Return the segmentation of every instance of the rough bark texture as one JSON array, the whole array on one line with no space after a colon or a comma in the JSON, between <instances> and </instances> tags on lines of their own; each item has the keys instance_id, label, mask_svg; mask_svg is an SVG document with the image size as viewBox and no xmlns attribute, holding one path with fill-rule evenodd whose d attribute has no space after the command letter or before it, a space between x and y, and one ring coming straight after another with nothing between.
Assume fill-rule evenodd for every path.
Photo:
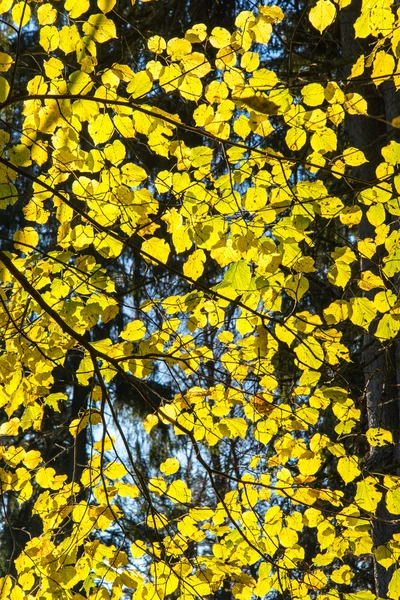
<instances>
[{"instance_id":1,"label":"rough bark texture","mask_svg":"<svg viewBox=\"0 0 400 600\"><path fill-rule=\"evenodd\" d=\"M399 398L400 366L399 368L400 348L398 341L386 347L368 333L364 337L361 369L364 376L364 403L369 427L382 427L393 432L394 446L372 447L366 465L367 470L374 473L395 473L400 460L399 426L400 420L399 413L400 407ZM381 150L382 146L388 143L393 128L388 127L382 119L390 122L400 111L399 96L392 83L387 82L378 88L372 84L366 85L358 84L355 80L348 91L360 93L367 100L369 117L359 116L349 117L346 131L350 145L363 150L369 162L359 167L356 174L366 184L370 181L372 186L376 181L375 167L382 161ZM350 65L361 54L369 54L371 50L371 39L354 39L354 23L360 12L361 4L358 0L340 13L340 31L344 59L348 57ZM374 548L386 544L400 528L390 522L395 519L386 509L385 496L378 507L372 533ZM375 562L374 567L375 590L377 597L386 597L393 569L387 570ZM374 230L364 214L359 230L359 237L363 239L374 236ZM379 265L367 259L361 259L361 272L368 269L379 275Z\"/></svg>"}]
</instances>

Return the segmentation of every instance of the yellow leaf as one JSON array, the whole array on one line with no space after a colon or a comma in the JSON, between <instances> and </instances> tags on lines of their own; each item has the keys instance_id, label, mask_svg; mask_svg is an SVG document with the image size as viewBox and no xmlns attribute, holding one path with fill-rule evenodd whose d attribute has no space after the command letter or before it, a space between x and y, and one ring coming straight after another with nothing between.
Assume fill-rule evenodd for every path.
<instances>
[{"instance_id":1,"label":"yellow leaf","mask_svg":"<svg viewBox=\"0 0 400 600\"><path fill-rule=\"evenodd\" d=\"M14 22L16 23L17 27L23 27L28 24L31 15L31 11L30 7L28 3L23 1L14 5L12 12L12 17Z\"/></svg>"},{"instance_id":2,"label":"yellow leaf","mask_svg":"<svg viewBox=\"0 0 400 600\"><path fill-rule=\"evenodd\" d=\"M146 545L144 541L140 540L136 540L131 544L130 548L133 558L139 558L145 554L146 552Z\"/></svg>"},{"instance_id":3,"label":"yellow leaf","mask_svg":"<svg viewBox=\"0 0 400 600\"><path fill-rule=\"evenodd\" d=\"M317 538L320 545L321 550L328 548L333 543L336 536L335 527L328 521L325 520L317 525L317 532L318 530Z\"/></svg>"},{"instance_id":4,"label":"yellow leaf","mask_svg":"<svg viewBox=\"0 0 400 600\"><path fill-rule=\"evenodd\" d=\"M14 61L13 61L12 57L7 54L0 52L0 71L5 72L9 70Z\"/></svg>"},{"instance_id":5,"label":"yellow leaf","mask_svg":"<svg viewBox=\"0 0 400 600\"><path fill-rule=\"evenodd\" d=\"M248 72L252 72L256 70L259 66L260 62L260 58L258 53L254 52L246 52L242 55L241 62L241 68L246 70Z\"/></svg>"},{"instance_id":6,"label":"yellow leaf","mask_svg":"<svg viewBox=\"0 0 400 600\"><path fill-rule=\"evenodd\" d=\"M261 14L254 24L249 25L249 31L252 39L257 43L266 45L269 41L271 36L272 30L272 23L273 21L269 18L264 19ZM260 13L263 8L274 8L272 7L263 7L259 7Z\"/></svg>"},{"instance_id":7,"label":"yellow leaf","mask_svg":"<svg viewBox=\"0 0 400 600\"><path fill-rule=\"evenodd\" d=\"M347 565L342 565L340 568L336 569L332 572L331 577L332 581L339 584L349 585L355 574L351 570L351 568Z\"/></svg>"},{"instance_id":8,"label":"yellow leaf","mask_svg":"<svg viewBox=\"0 0 400 600\"><path fill-rule=\"evenodd\" d=\"M178 81L182 74L182 70L178 63L172 63L167 66L162 68L160 72L159 81L160 84L166 92L172 92L178 88Z\"/></svg>"},{"instance_id":9,"label":"yellow leaf","mask_svg":"<svg viewBox=\"0 0 400 600\"><path fill-rule=\"evenodd\" d=\"M379 203L372 206L370 206L367 212L367 218L370 223L376 227L384 223L386 218L386 212L383 203Z\"/></svg>"},{"instance_id":10,"label":"yellow leaf","mask_svg":"<svg viewBox=\"0 0 400 600\"><path fill-rule=\"evenodd\" d=\"M53 57L44 63L44 66L45 72L48 78L51 79L59 77L64 68L64 66L63 62L59 59Z\"/></svg>"},{"instance_id":11,"label":"yellow leaf","mask_svg":"<svg viewBox=\"0 0 400 600\"><path fill-rule=\"evenodd\" d=\"M356 298L350 298L349 309L349 315L350 319L354 324L362 327L368 329L370 324L376 316L377 309L372 301L366 298Z\"/></svg>"},{"instance_id":12,"label":"yellow leaf","mask_svg":"<svg viewBox=\"0 0 400 600\"><path fill-rule=\"evenodd\" d=\"M362 151L352 147L349 147L343 151L344 160L347 165L354 166L358 166L368 162L363 152Z\"/></svg>"},{"instance_id":13,"label":"yellow leaf","mask_svg":"<svg viewBox=\"0 0 400 600\"><path fill-rule=\"evenodd\" d=\"M151 260L153 258L160 262L164 264L167 263L170 252L170 248L168 244L165 240L155 237L151 237L143 242L142 247L142 251L145 253L144 258L149 261L155 264L159 264Z\"/></svg>"},{"instance_id":14,"label":"yellow leaf","mask_svg":"<svg viewBox=\"0 0 400 600\"><path fill-rule=\"evenodd\" d=\"M235 119L233 126L235 133L241 137L243 139L244 139L251 133L251 129L249 125L249 121L247 117L243 115L242 115L237 119Z\"/></svg>"},{"instance_id":15,"label":"yellow leaf","mask_svg":"<svg viewBox=\"0 0 400 600\"><path fill-rule=\"evenodd\" d=\"M178 87L179 91L183 98L197 102L202 96L203 88L201 81L196 74L189 73L178 79Z\"/></svg>"},{"instance_id":16,"label":"yellow leaf","mask_svg":"<svg viewBox=\"0 0 400 600\"><path fill-rule=\"evenodd\" d=\"M254 434L255 439L261 443L265 445L269 443L274 435L278 432L278 426L276 421L271 419L266 419L268 420L257 422L256 428Z\"/></svg>"},{"instance_id":17,"label":"yellow leaf","mask_svg":"<svg viewBox=\"0 0 400 600\"><path fill-rule=\"evenodd\" d=\"M273 89L279 82L276 72L263 68L253 72L251 77L249 81L249 85L253 88L257 90L264 90L264 91ZM267 114L276 114L276 105L270 100L268 100L272 108L268 108L258 111ZM240 97L246 103L246 97L250 92L245 88L240 96ZM261 97L260 98L266 100L267 102L267 98Z\"/></svg>"},{"instance_id":18,"label":"yellow leaf","mask_svg":"<svg viewBox=\"0 0 400 600\"><path fill-rule=\"evenodd\" d=\"M392 339L397 335L400 329L400 321L394 318L391 314L386 314L380 319L375 333L375 337L381 340L385 340Z\"/></svg>"},{"instance_id":19,"label":"yellow leaf","mask_svg":"<svg viewBox=\"0 0 400 600\"><path fill-rule=\"evenodd\" d=\"M36 481L42 488L49 489L57 490L62 488L63 484L68 477L65 475L56 475L55 469L42 467L37 471L36 476Z\"/></svg>"},{"instance_id":20,"label":"yellow leaf","mask_svg":"<svg viewBox=\"0 0 400 600\"><path fill-rule=\"evenodd\" d=\"M28 591L32 588L35 582L35 578L33 573L31 572L26 572L28 573L24 573L19 577L18 581L23 590Z\"/></svg>"},{"instance_id":21,"label":"yellow leaf","mask_svg":"<svg viewBox=\"0 0 400 600\"><path fill-rule=\"evenodd\" d=\"M52 52L58 48L60 40L59 31L55 26L51 25L46 25L40 29L39 43L47 53Z\"/></svg>"},{"instance_id":22,"label":"yellow leaf","mask_svg":"<svg viewBox=\"0 0 400 600\"><path fill-rule=\"evenodd\" d=\"M119 134L124 138L131 138L135 137L135 130L133 122L131 118L127 116L115 115L114 118L114 125Z\"/></svg>"},{"instance_id":23,"label":"yellow leaf","mask_svg":"<svg viewBox=\"0 0 400 600\"><path fill-rule=\"evenodd\" d=\"M291 127L286 131L285 139L286 143L290 149L296 151L301 149L305 144L307 140L307 133L303 128L299 127Z\"/></svg>"},{"instance_id":24,"label":"yellow leaf","mask_svg":"<svg viewBox=\"0 0 400 600\"><path fill-rule=\"evenodd\" d=\"M130 341L138 341L144 338L146 332L146 328L142 321L138 320L134 320L128 324L124 331L120 333L120 338Z\"/></svg>"},{"instance_id":25,"label":"yellow leaf","mask_svg":"<svg viewBox=\"0 0 400 600\"><path fill-rule=\"evenodd\" d=\"M20 419L16 417L14 417L0 426L0 435L10 436L14 436L17 435L20 428Z\"/></svg>"},{"instance_id":26,"label":"yellow leaf","mask_svg":"<svg viewBox=\"0 0 400 600\"><path fill-rule=\"evenodd\" d=\"M167 517L161 513L155 513L154 515L152 514L147 517L146 522L149 527L157 529L161 529L165 527L168 523L169 522Z\"/></svg>"},{"instance_id":27,"label":"yellow leaf","mask_svg":"<svg viewBox=\"0 0 400 600\"><path fill-rule=\"evenodd\" d=\"M115 461L114 462L107 464L107 465L104 470L104 475L110 479L114 480L115 479L119 479L123 477L128 473L126 469L122 463Z\"/></svg>"},{"instance_id":28,"label":"yellow leaf","mask_svg":"<svg viewBox=\"0 0 400 600\"><path fill-rule=\"evenodd\" d=\"M97 4L99 8L103 13L107 13L111 11L114 7L116 3L116 0L97 0Z\"/></svg>"},{"instance_id":29,"label":"yellow leaf","mask_svg":"<svg viewBox=\"0 0 400 600\"><path fill-rule=\"evenodd\" d=\"M13 2L13 0L0 0L0 14L2 14L9 11L12 6Z\"/></svg>"},{"instance_id":30,"label":"yellow leaf","mask_svg":"<svg viewBox=\"0 0 400 600\"><path fill-rule=\"evenodd\" d=\"M134 75L133 81L130 81L127 87L127 91L133 99L141 98L147 94L152 88L152 80L147 72L148 71L140 71Z\"/></svg>"},{"instance_id":31,"label":"yellow leaf","mask_svg":"<svg viewBox=\"0 0 400 600\"><path fill-rule=\"evenodd\" d=\"M265 21L269 23L276 23L281 22L284 18L284 13L280 7L276 5L270 6L259 6L258 8L260 14Z\"/></svg>"},{"instance_id":32,"label":"yellow leaf","mask_svg":"<svg viewBox=\"0 0 400 600\"><path fill-rule=\"evenodd\" d=\"M143 426L147 434L150 434L152 428L158 424L159 420L157 416L157 415L150 414L144 419L143 424Z\"/></svg>"},{"instance_id":33,"label":"yellow leaf","mask_svg":"<svg viewBox=\"0 0 400 600\"><path fill-rule=\"evenodd\" d=\"M212 31L209 40L212 46L219 49L230 45L231 36L230 32L226 29L221 27L215 27Z\"/></svg>"},{"instance_id":34,"label":"yellow leaf","mask_svg":"<svg viewBox=\"0 0 400 600\"><path fill-rule=\"evenodd\" d=\"M339 198L335 197L327 197L327 198L317 201L316 208L316 212L320 214L322 217L330 219L339 215L344 207L343 202Z\"/></svg>"},{"instance_id":35,"label":"yellow leaf","mask_svg":"<svg viewBox=\"0 0 400 600\"><path fill-rule=\"evenodd\" d=\"M338 459L337 469L339 474L346 484L356 479L361 472L357 465L358 465L358 461L357 457L353 456L345 456Z\"/></svg>"},{"instance_id":36,"label":"yellow leaf","mask_svg":"<svg viewBox=\"0 0 400 600\"><path fill-rule=\"evenodd\" d=\"M400 515L400 489L392 488L394 489L388 489L386 493L386 504L388 511L392 514Z\"/></svg>"},{"instance_id":37,"label":"yellow leaf","mask_svg":"<svg viewBox=\"0 0 400 600\"><path fill-rule=\"evenodd\" d=\"M377 53L374 60L372 74L372 78L375 85L378 85L390 77L393 73L395 69L395 61L394 57L390 54L382 50Z\"/></svg>"},{"instance_id":38,"label":"yellow leaf","mask_svg":"<svg viewBox=\"0 0 400 600\"><path fill-rule=\"evenodd\" d=\"M115 482L114 486L118 493L121 497L138 498L140 495L139 487L133 484L129 484L122 482Z\"/></svg>"},{"instance_id":39,"label":"yellow leaf","mask_svg":"<svg viewBox=\"0 0 400 600\"><path fill-rule=\"evenodd\" d=\"M378 311L383 313L389 311L395 305L397 300L397 296L390 290L386 290L377 293L374 298L374 303Z\"/></svg>"},{"instance_id":40,"label":"yellow leaf","mask_svg":"<svg viewBox=\"0 0 400 600\"><path fill-rule=\"evenodd\" d=\"M336 14L336 8L334 4L329 0L318 0L317 4L311 9L309 15L309 19L312 25L321 33L334 21Z\"/></svg>"},{"instance_id":41,"label":"yellow leaf","mask_svg":"<svg viewBox=\"0 0 400 600\"><path fill-rule=\"evenodd\" d=\"M364 480L357 483L357 490L355 498L355 501L358 506L368 512L375 513L378 504L382 497L382 493L377 487L375 479L372 477L366 477Z\"/></svg>"},{"instance_id":42,"label":"yellow leaf","mask_svg":"<svg viewBox=\"0 0 400 600\"><path fill-rule=\"evenodd\" d=\"M23 144L18 144L9 149L8 154L9 159L11 163L17 166L30 166L31 164L30 148Z\"/></svg>"},{"instance_id":43,"label":"yellow leaf","mask_svg":"<svg viewBox=\"0 0 400 600\"><path fill-rule=\"evenodd\" d=\"M166 492L168 496L173 502L178 503L190 503L192 494L190 489L189 489L184 481L178 479L173 482L168 488L167 492Z\"/></svg>"},{"instance_id":44,"label":"yellow leaf","mask_svg":"<svg viewBox=\"0 0 400 600\"><path fill-rule=\"evenodd\" d=\"M248 291L250 285L251 279L251 270L249 266L245 260L240 260L230 266L224 275L223 284L221 287L221 293L224 293L225 287L227 290L229 286L231 288L238 294Z\"/></svg>"},{"instance_id":45,"label":"yellow leaf","mask_svg":"<svg viewBox=\"0 0 400 600\"><path fill-rule=\"evenodd\" d=\"M177 458L173 457L174 458L169 458L160 465L160 469L166 476L171 475L175 473L179 470L180 466L180 464Z\"/></svg>"},{"instance_id":46,"label":"yellow leaf","mask_svg":"<svg viewBox=\"0 0 400 600\"><path fill-rule=\"evenodd\" d=\"M323 154L327 152L334 152L337 148L337 137L335 131L327 127L320 127L311 137L311 145L314 151Z\"/></svg>"},{"instance_id":47,"label":"yellow leaf","mask_svg":"<svg viewBox=\"0 0 400 600\"><path fill-rule=\"evenodd\" d=\"M284 527L279 533L278 535L279 541L282 546L286 548L293 548L294 545L297 544L298 540L298 535L296 531L288 527Z\"/></svg>"},{"instance_id":48,"label":"yellow leaf","mask_svg":"<svg viewBox=\"0 0 400 600\"><path fill-rule=\"evenodd\" d=\"M395 556L393 552L390 548L385 545L377 547L374 551L375 560L380 564L386 569L390 568L393 565L397 563Z\"/></svg>"},{"instance_id":49,"label":"yellow leaf","mask_svg":"<svg viewBox=\"0 0 400 600\"><path fill-rule=\"evenodd\" d=\"M266 206L268 198L265 188L259 187L251 187L247 189L247 190L243 198L243 204L244 208L250 212L258 211L262 209Z\"/></svg>"},{"instance_id":50,"label":"yellow leaf","mask_svg":"<svg viewBox=\"0 0 400 600\"><path fill-rule=\"evenodd\" d=\"M210 519L211 518L215 515L215 511L207 506L202 506L204 507L190 509L190 510L189 514L191 519L198 522Z\"/></svg>"},{"instance_id":51,"label":"yellow leaf","mask_svg":"<svg viewBox=\"0 0 400 600\"><path fill-rule=\"evenodd\" d=\"M32 252L39 242L39 236L35 229L31 227L27 227L16 232L13 237L15 244L14 244L16 248L27 254L30 252Z\"/></svg>"},{"instance_id":52,"label":"yellow leaf","mask_svg":"<svg viewBox=\"0 0 400 600\"><path fill-rule=\"evenodd\" d=\"M114 126L112 120L108 114L100 113L94 120L89 123L88 128L89 133L93 140L96 145L104 143L108 141L112 135L114 131Z\"/></svg>"},{"instance_id":53,"label":"yellow leaf","mask_svg":"<svg viewBox=\"0 0 400 600\"><path fill-rule=\"evenodd\" d=\"M8 82L5 78L0 76L0 103L2 103L6 101L8 97L10 89L9 83Z\"/></svg>"},{"instance_id":54,"label":"yellow leaf","mask_svg":"<svg viewBox=\"0 0 400 600\"><path fill-rule=\"evenodd\" d=\"M388 597L394 600L398 600L400 596L400 569L396 569L398 570L395 570L391 578L388 588Z\"/></svg>"},{"instance_id":55,"label":"yellow leaf","mask_svg":"<svg viewBox=\"0 0 400 600\"><path fill-rule=\"evenodd\" d=\"M357 60L355 64L352 67L351 72L348 78L349 80L353 78L361 76L364 72L365 62L365 58L363 53Z\"/></svg>"},{"instance_id":56,"label":"yellow leaf","mask_svg":"<svg viewBox=\"0 0 400 600\"><path fill-rule=\"evenodd\" d=\"M185 276L190 278L196 280L203 274L204 268L204 264L206 260L206 256L205 252L201 249L197 249L190 255L187 261L183 266L183 272Z\"/></svg>"},{"instance_id":57,"label":"yellow leaf","mask_svg":"<svg viewBox=\"0 0 400 600\"><path fill-rule=\"evenodd\" d=\"M385 288L385 285L383 281L379 276L374 274L370 271L364 271L361 275L361 279L358 283L358 286L365 291L369 291L373 289L380 288Z\"/></svg>"},{"instance_id":58,"label":"yellow leaf","mask_svg":"<svg viewBox=\"0 0 400 600\"><path fill-rule=\"evenodd\" d=\"M298 461L298 467L301 474L306 475L314 475L318 470L322 464L321 457L317 454L311 451L307 451L303 453Z\"/></svg>"},{"instance_id":59,"label":"yellow leaf","mask_svg":"<svg viewBox=\"0 0 400 600\"><path fill-rule=\"evenodd\" d=\"M66 54L70 53L76 50L77 45L80 40L80 35L78 29L76 25L62 27L60 31L60 39L59 48ZM89 7L89 1L88 4Z\"/></svg>"},{"instance_id":60,"label":"yellow leaf","mask_svg":"<svg viewBox=\"0 0 400 600\"><path fill-rule=\"evenodd\" d=\"M133 163L127 163L121 168L121 172L123 176L123 183L129 186L137 186L143 181L147 178L146 172L143 168L138 166ZM146 196L144 200L147 200Z\"/></svg>"},{"instance_id":61,"label":"yellow leaf","mask_svg":"<svg viewBox=\"0 0 400 600\"><path fill-rule=\"evenodd\" d=\"M68 90L71 94L75 95L80 94L85 95L92 89L93 85L90 75L81 71L76 71L71 73L69 79ZM93 116L97 114L97 110L93 115Z\"/></svg>"},{"instance_id":62,"label":"yellow leaf","mask_svg":"<svg viewBox=\"0 0 400 600\"><path fill-rule=\"evenodd\" d=\"M190 27L185 34L185 38L189 40L192 43L199 43L205 40L207 36L207 28L205 24L202 23L194 25L191 29Z\"/></svg>"},{"instance_id":63,"label":"yellow leaf","mask_svg":"<svg viewBox=\"0 0 400 600\"><path fill-rule=\"evenodd\" d=\"M34 402L26 407L23 415L21 421L21 426L23 430L25 430L31 427L36 431L40 430L41 425L43 416L43 407L36 402Z\"/></svg>"},{"instance_id":64,"label":"yellow leaf","mask_svg":"<svg viewBox=\"0 0 400 600\"><path fill-rule=\"evenodd\" d=\"M358 250L361 256L361 257L370 258L375 254L376 250L376 245L372 239L373 238L368 238L364 240L359 240L358 245Z\"/></svg>"},{"instance_id":65,"label":"yellow leaf","mask_svg":"<svg viewBox=\"0 0 400 600\"><path fill-rule=\"evenodd\" d=\"M367 114L367 103L365 99L361 95L357 93L350 93L346 95L346 101L344 105L345 109L350 114L356 115L357 114Z\"/></svg>"},{"instance_id":66,"label":"yellow leaf","mask_svg":"<svg viewBox=\"0 0 400 600\"><path fill-rule=\"evenodd\" d=\"M295 275L289 275L285 280L284 285L284 289L287 294L294 300L299 301L308 290L309 288L309 283L306 277L299 273Z\"/></svg>"},{"instance_id":67,"label":"yellow leaf","mask_svg":"<svg viewBox=\"0 0 400 600\"><path fill-rule=\"evenodd\" d=\"M89 0L65 0L65 8L69 13L70 18L75 19L79 17L83 14L88 10L90 5Z\"/></svg>"},{"instance_id":68,"label":"yellow leaf","mask_svg":"<svg viewBox=\"0 0 400 600\"><path fill-rule=\"evenodd\" d=\"M313 83L307 85L302 88L301 93L304 103L311 107L320 106L324 102L325 98L324 89L322 85L317 83Z\"/></svg>"},{"instance_id":69,"label":"yellow leaf","mask_svg":"<svg viewBox=\"0 0 400 600\"><path fill-rule=\"evenodd\" d=\"M298 360L300 368L303 369L309 367L316 370L320 368L323 363L324 359L324 352L322 347L318 341L314 338L308 337L305 341L299 344L294 350Z\"/></svg>"},{"instance_id":70,"label":"yellow leaf","mask_svg":"<svg viewBox=\"0 0 400 600\"><path fill-rule=\"evenodd\" d=\"M36 476L36 480L39 485L43 488L51 488L56 473L54 469L52 468L46 468L42 467L37 471Z\"/></svg>"},{"instance_id":71,"label":"yellow leaf","mask_svg":"<svg viewBox=\"0 0 400 600\"><path fill-rule=\"evenodd\" d=\"M359 223L360 223L362 216L362 212L359 206L353 206L349 207L345 207L341 212L339 216L340 221L345 225L350 227Z\"/></svg>"},{"instance_id":72,"label":"yellow leaf","mask_svg":"<svg viewBox=\"0 0 400 600\"><path fill-rule=\"evenodd\" d=\"M369 428L367 432L366 431L366 436L368 441L371 446L378 446L376 447L383 446L389 444L393 444L393 437L391 432L387 430L377 427L379 428Z\"/></svg>"},{"instance_id":73,"label":"yellow leaf","mask_svg":"<svg viewBox=\"0 0 400 600\"><path fill-rule=\"evenodd\" d=\"M35 469L40 462L42 462L42 458L40 452L36 450L31 450L26 453L26 454L23 459L23 464L30 470L31 470Z\"/></svg>"},{"instance_id":74,"label":"yellow leaf","mask_svg":"<svg viewBox=\"0 0 400 600\"><path fill-rule=\"evenodd\" d=\"M186 39L182 38L173 38L168 41L166 48L167 53L171 58L171 60L176 61L180 60L184 57L192 52L192 46L190 42Z\"/></svg>"},{"instance_id":75,"label":"yellow leaf","mask_svg":"<svg viewBox=\"0 0 400 600\"><path fill-rule=\"evenodd\" d=\"M147 43L148 49L152 52L159 54L163 52L166 49L167 45L165 41L165 39L158 35L157 35L150 37Z\"/></svg>"},{"instance_id":76,"label":"yellow leaf","mask_svg":"<svg viewBox=\"0 0 400 600\"><path fill-rule=\"evenodd\" d=\"M223 418L220 422L219 426L226 426L228 430L227 436L231 438L235 437L239 437L243 439L245 438L248 426L246 420L240 417L234 418Z\"/></svg>"},{"instance_id":77,"label":"yellow leaf","mask_svg":"<svg viewBox=\"0 0 400 600\"><path fill-rule=\"evenodd\" d=\"M116 28L114 22L103 14L96 14L90 16L88 20L83 25L83 30L90 38L99 43L103 43L113 38L117 38L116 32Z\"/></svg>"},{"instance_id":78,"label":"yellow leaf","mask_svg":"<svg viewBox=\"0 0 400 600\"><path fill-rule=\"evenodd\" d=\"M45 3L40 5L37 11L38 20L40 25L52 25L57 17L57 12L53 6L49 3Z\"/></svg>"}]
</instances>

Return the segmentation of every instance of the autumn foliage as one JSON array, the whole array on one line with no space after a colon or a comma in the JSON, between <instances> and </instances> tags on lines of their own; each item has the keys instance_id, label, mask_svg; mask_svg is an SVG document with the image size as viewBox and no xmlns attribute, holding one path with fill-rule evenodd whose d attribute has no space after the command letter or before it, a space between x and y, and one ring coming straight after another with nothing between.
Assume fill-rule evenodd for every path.
<instances>
[{"instance_id":1,"label":"autumn foliage","mask_svg":"<svg viewBox=\"0 0 400 600\"><path fill-rule=\"evenodd\" d=\"M397 425L380 417L379 406L399 404L397 385L381 382L381 396L371 386L378 374L393 372L400 325L398 278L400 272L399 189L400 142L396 141L400 115L370 110L370 96L392 89L396 111L400 25L397 7L389 0L365 0L354 9L348 0L323 0L304 8L310 36L334 36L343 15L354 14L350 29L360 51L349 58L340 76L312 81L306 71L290 82L270 64L270 45L286 21L281 6L261 6L237 13L234 30L194 23L181 38L146 37L140 59L118 50L123 23L115 0L44 2L0 0L1 26L9 39L0 55L0 217L17 223L0 241L0 291L0 480L4 526L13 530L8 508L13 500L28 507L36 528L23 545L15 540L9 572L0 581L1 596L15 600L132 598L136 600L218 598L227 591L238 600L267 598L373 600L379 596L379 568L389 574L386 597L395 600L400 597L400 529L400 488ZM134 453L134 437L140 437L144 453L156 431L167 431L177 450L168 457L162 450L151 476L144 475ZM117 380L146 406L133 436L116 398ZM377 122L384 132L365 147L358 146L355 130ZM119 276L128 272L137 265L131 282L138 302L119 292ZM69 465L44 447L54 422L60 453L68 453ZM70 411L73 384L87 391L76 415ZM72 379L60 389L58 373L71 367L78 360ZM149 392L153 383L170 385L171 397ZM378 538L378 523L390 524L389 539ZM33 50L20 53L22 36L31 36ZM77 445L84 433L85 465L79 461ZM377 357L385 357L387 369L370 366ZM135 527L127 527L127 515L134 515ZM390 454L390 462L382 463L383 450Z\"/></svg>"}]
</instances>

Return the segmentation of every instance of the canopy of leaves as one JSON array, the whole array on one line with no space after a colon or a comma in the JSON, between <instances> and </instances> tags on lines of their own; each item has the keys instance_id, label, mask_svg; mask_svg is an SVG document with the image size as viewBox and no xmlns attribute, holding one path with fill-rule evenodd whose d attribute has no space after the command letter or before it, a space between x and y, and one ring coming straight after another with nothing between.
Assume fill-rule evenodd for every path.
<instances>
[{"instance_id":1,"label":"canopy of leaves","mask_svg":"<svg viewBox=\"0 0 400 600\"><path fill-rule=\"evenodd\" d=\"M314 80L301 76L291 83L268 62L286 15L280 6L264 6L239 12L231 29L194 22L181 37L149 36L141 59L99 60L123 38L121 16L114 0L71 0L55 3L1 0L0 11L9 39L9 50L0 54L0 210L19 214L18 227L0 253L0 319L1 495L5 522L12 503L31 503L37 531L22 546L14 542L12 571L0 580L1 597L37 599L198 598L229 592L239 600L261 597L375 599L368 573L373 560L391 574L386 596L394 600L400 596L399 532L377 544L373 532L383 504L387 522L395 526L400 510L398 465L399 427L367 413L362 359L356 359L368 343L388 357L400 330L398 283L400 270L399 187L400 143L395 140L400 114L379 116L370 109L368 90L398 89L399 16L392 2L363 2L351 29L354 40L368 40L368 55L354 56L346 77ZM317 37L337 26L348 3L319 0L302 16ZM116 380L140 394L147 409L134 433L116 409ZM137 438L145 454L155 436L164 430L175 443L175 456L159 448L158 467L144 473L132 450ZM77 363L73 376L86 394L76 418L63 418L66 404L76 401L68 384L62 393L53 389L59 369L71 370L72 356ZM370 118L386 128L378 151L349 144L354 127ZM119 294L116 272L139 264L131 282L144 290L138 303L129 293ZM55 421L61 434L51 458L35 442ZM25 31L36 39L37 51L28 57L19 48ZM387 402L398 406L398 382L388 392ZM367 448L371 457L389 456L385 465L365 459ZM84 456L77 451L84 431L87 447ZM56 458L68 453L72 469ZM167 381L172 396L162 393ZM372 177L365 176L373 159Z\"/></svg>"}]
</instances>

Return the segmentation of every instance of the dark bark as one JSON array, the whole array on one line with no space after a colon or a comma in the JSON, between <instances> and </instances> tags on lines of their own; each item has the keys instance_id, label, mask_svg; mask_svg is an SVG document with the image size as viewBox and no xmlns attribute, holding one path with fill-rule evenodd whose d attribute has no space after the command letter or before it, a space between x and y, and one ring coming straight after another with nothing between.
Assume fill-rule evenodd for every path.
<instances>
[{"instance_id":1,"label":"dark bark","mask_svg":"<svg viewBox=\"0 0 400 600\"><path fill-rule=\"evenodd\" d=\"M394 446L372 447L365 466L371 473L387 473L390 465L398 463L399 447L399 401L398 394L399 368L395 366L399 356L398 342L385 346L369 334L365 334L360 368L364 375L364 398L363 409L367 412L368 427L381 427L393 432ZM376 167L382 161L381 148L389 142L390 128L383 121L391 121L393 117L399 114L400 107L398 94L391 83L387 82L378 88L373 83L361 84L355 81L349 85L348 92L360 93L368 102L368 116L348 116L346 130L350 145L363 150L369 162L358 168L355 175L364 182L360 186L365 187L376 182ZM361 54L368 55L371 50L371 39L354 39L354 23L360 13L361 2L356 1L340 13L340 29L343 55L352 63ZM385 495L377 508L372 530L374 548L389 542L395 532L399 531L398 526L392 524L393 516L386 510ZM394 569L387 570L374 561L375 592L378 597L386 597L389 583ZM374 238L374 228L369 222L364 213L359 229L359 239ZM370 270L379 275L379 257L375 256L373 261L361 258L360 263L361 271ZM373 299L373 294L366 293L366 297Z\"/></svg>"}]
</instances>

